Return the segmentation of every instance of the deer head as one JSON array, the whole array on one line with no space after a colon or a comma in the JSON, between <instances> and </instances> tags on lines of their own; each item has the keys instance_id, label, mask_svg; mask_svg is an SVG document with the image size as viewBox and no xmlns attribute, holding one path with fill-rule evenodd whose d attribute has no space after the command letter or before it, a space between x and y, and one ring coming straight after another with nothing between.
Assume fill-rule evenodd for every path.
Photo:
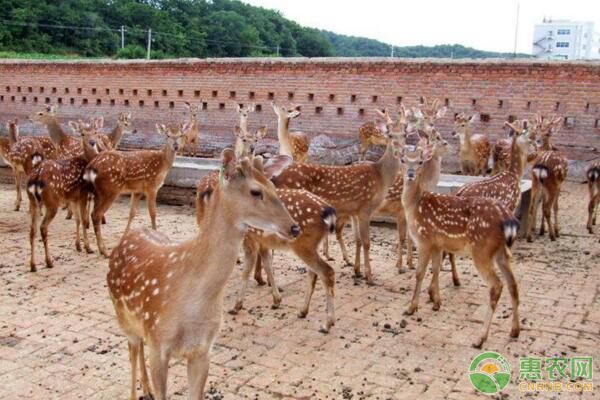
<instances>
[{"instance_id":1,"label":"deer head","mask_svg":"<svg viewBox=\"0 0 600 400\"><path fill-rule=\"evenodd\" d=\"M118 116L117 123L120 127L122 129L123 133L135 133L138 131L135 129L133 129L131 113L125 113L121 112Z\"/></svg>"},{"instance_id":2,"label":"deer head","mask_svg":"<svg viewBox=\"0 0 600 400\"><path fill-rule=\"evenodd\" d=\"M231 210L241 217L239 224L244 230L250 227L274 234L285 240L291 240L300 234L300 227L292 218L278 197L273 184L261 171L253 166L248 158L243 158L239 161L236 160L234 152L229 148L222 151L222 165L219 180L218 190L223 192L228 204L234 205L235 211ZM283 156L269 165L269 176L275 176L292 163L291 157ZM256 157L260 160L254 161L255 165L262 164L262 157Z\"/></svg>"},{"instance_id":3,"label":"deer head","mask_svg":"<svg viewBox=\"0 0 600 400\"><path fill-rule=\"evenodd\" d=\"M287 108L283 106L278 106L275 102L271 102L274 111L280 120L286 121L286 122L297 117L301 114L300 106L296 105L292 105L291 107Z\"/></svg>"},{"instance_id":4,"label":"deer head","mask_svg":"<svg viewBox=\"0 0 600 400\"><path fill-rule=\"evenodd\" d=\"M460 113L455 116L454 121L454 129L452 133L452 137L459 137L462 141L469 136L470 130L471 125L475 123L479 114L475 114L469 117L469 116L463 113Z\"/></svg>"},{"instance_id":5,"label":"deer head","mask_svg":"<svg viewBox=\"0 0 600 400\"><path fill-rule=\"evenodd\" d=\"M250 113L255 111L255 105L256 104L252 103L246 106L241 106L240 104L236 104L236 110L239 115L240 113L240 118L248 118L249 114Z\"/></svg>"},{"instance_id":6,"label":"deer head","mask_svg":"<svg viewBox=\"0 0 600 400\"><path fill-rule=\"evenodd\" d=\"M412 146L408 146L404 148L402 156L400 160L404 167L404 178L405 182L413 182L418 180L423 170L423 165L430 160L432 155L431 152L424 149Z\"/></svg>"},{"instance_id":7,"label":"deer head","mask_svg":"<svg viewBox=\"0 0 600 400\"><path fill-rule=\"evenodd\" d=\"M189 112L192 119L196 119L197 116L201 108L201 105L199 104L195 106L190 103L186 101L185 100L184 105Z\"/></svg>"},{"instance_id":8,"label":"deer head","mask_svg":"<svg viewBox=\"0 0 600 400\"><path fill-rule=\"evenodd\" d=\"M167 125L163 124L156 124L156 128L158 133L162 135L166 135L167 139L166 144L167 148L175 152L182 148L184 144L185 139L185 135L188 129L189 129L189 125L182 123L178 124L171 124Z\"/></svg>"},{"instance_id":9,"label":"deer head","mask_svg":"<svg viewBox=\"0 0 600 400\"><path fill-rule=\"evenodd\" d=\"M19 122L18 118L16 118L12 120L8 120L6 123L6 127L8 132L9 142L11 146L18 141L19 135Z\"/></svg>"},{"instance_id":10,"label":"deer head","mask_svg":"<svg viewBox=\"0 0 600 400\"><path fill-rule=\"evenodd\" d=\"M56 113L58 109L57 106L46 105L43 109L30 115L29 118L32 122L36 122L44 124L47 124L52 121L56 118Z\"/></svg>"},{"instance_id":11,"label":"deer head","mask_svg":"<svg viewBox=\"0 0 600 400\"><path fill-rule=\"evenodd\" d=\"M98 118L93 118L87 123L82 120L74 121L69 121L68 125L77 136L78 134L81 138L84 154L87 160L91 160L102 151L107 150L103 146L101 141L98 135L102 128L104 123L104 117L100 117Z\"/></svg>"},{"instance_id":12,"label":"deer head","mask_svg":"<svg viewBox=\"0 0 600 400\"><path fill-rule=\"evenodd\" d=\"M243 157L248 157L253 156L257 143L265 137L267 132L267 127L265 126L262 127L255 132L251 133L240 127L236 126L234 129L234 133L236 140L235 146L236 152L236 158L239 159Z\"/></svg>"},{"instance_id":13,"label":"deer head","mask_svg":"<svg viewBox=\"0 0 600 400\"><path fill-rule=\"evenodd\" d=\"M537 147L550 146L549 141L553 134L559 130L562 124L563 119L555 115L547 117L542 116L541 114L537 113L535 117L535 122L532 127L531 132L531 136L533 140L535 140Z\"/></svg>"}]
</instances>

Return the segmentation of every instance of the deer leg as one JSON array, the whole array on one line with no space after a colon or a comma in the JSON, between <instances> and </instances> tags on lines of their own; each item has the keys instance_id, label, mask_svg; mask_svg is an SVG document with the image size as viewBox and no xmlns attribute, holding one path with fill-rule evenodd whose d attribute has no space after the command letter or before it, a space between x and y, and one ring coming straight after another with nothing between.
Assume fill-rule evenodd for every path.
<instances>
[{"instance_id":1,"label":"deer leg","mask_svg":"<svg viewBox=\"0 0 600 400\"><path fill-rule=\"evenodd\" d=\"M415 275L416 279L416 283L415 288L411 302L408 308L405 312L406 315L412 315L418 308L419 295L421 288L422 282L425 275L427 266L431 257L432 249L424 246L418 246L418 261L416 273Z\"/></svg>"},{"instance_id":2,"label":"deer leg","mask_svg":"<svg viewBox=\"0 0 600 400\"><path fill-rule=\"evenodd\" d=\"M49 269L54 267L51 257L49 253L48 238L48 227L51 222L54 218L57 212L57 207L50 207L46 206L46 212L42 221L40 228L41 235L43 242L44 247L46 264Z\"/></svg>"},{"instance_id":3,"label":"deer leg","mask_svg":"<svg viewBox=\"0 0 600 400\"><path fill-rule=\"evenodd\" d=\"M273 301L272 309L278 309L282 299L279 290L277 284L276 284L272 267L272 254L271 250L262 248L260 252L260 257L262 261L262 264L267 275L267 279L272 291Z\"/></svg>"},{"instance_id":4,"label":"deer leg","mask_svg":"<svg viewBox=\"0 0 600 400\"><path fill-rule=\"evenodd\" d=\"M365 159L366 153L368 150L369 145L366 143L362 143L361 141L360 146L358 158L358 161L364 161Z\"/></svg>"},{"instance_id":5,"label":"deer leg","mask_svg":"<svg viewBox=\"0 0 600 400\"><path fill-rule=\"evenodd\" d=\"M131 224L137 213L139 202L141 198L142 194L140 193L133 193L131 194L130 203L130 208L128 220L125 230L125 234L126 233L130 230Z\"/></svg>"},{"instance_id":6,"label":"deer leg","mask_svg":"<svg viewBox=\"0 0 600 400\"><path fill-rule=\"evenodd\" d=\"M403 265L403 252L406 236L406 222L403 214L402 216L398 215L396 219L397 223L398 241L398 258L397 262L396 267L399 273L403 273L407 271L406 270Z\"/></svg>"},{"instance_id":7,"label":"deer leg","mask_svg":"<svg viewBox=\"0 0 600 400\"><path fill-rule=\"evenodd\" d=\"M34 196L28 193L30 204L30 209L29 209L31 221L30 232L30 247L31 251L30 258L30 272L36 272L35 249L36 234L38 227L37 228L38 223L37 218L38 220L39 213L37 209L38 207L37 201Z\"/></svg>"},{"instance_id":8,"label":"deer leg","mask_svg":"<svg viewBox=\"0 0 600 400\"><path fill-rule=\"evenodd\" d=\"M325 324L321 325L320 330L323 333L328 333L330 329L335 323L334 297L335 275L335 271L326 261L322 259L314 248L309 247L297 248L293 250L307 265L312 272L321 280L325 289L326 303L326 312L327 318ZM308 315L311 297L314 290L315 280L309 281L308 288L303 309L300 314Z\"/></svg>"},{"instance_id":9,"label":"deer leg","mask_svg":"<svg viewBox=\"0 0 600 400\"><path fill-rule=\"evenodd\" d=\"M370 263L369 253L370 251L370 244L369 227L370 219L368 215L364 215L358 218L358 225L361 243L362 243L363 254L367 284L372 285L374 284Z\"/></svg>"},{"instance_id":10,"label":"deer leg","mask_svg":"<svg viewBox=\"0 0 600 400\"><path fill-rule=\"evenodd\" d=\"M115 193L110 193L105 197L101 197L97 196L94 203L94 208L92 214L92 220L98 248L101 254L106 257L109 257L109 254L106 248L102 237L101 228L101 221L102 217L117 197L119 195Z\"/></svg>"},{"instance_id":11,"label":"deer leg","mask_svg":"<svg viewBox=\"0 0 600 400\"><path fill-rule=\"evenodd\" d=\"M554 233L556 237L560 236L559 230L558 213L559 205L558 203L560 194L560 190L561 189L557 188L556 193L554 197L553 206L554 226Z\"/></svg>"},{"instance_id":12,"label":"deer leg","mask_svg":"<svg viewBox=\"0 0 600 400\"><path fill-rule=\"evenodd\" d=\"M248 282L249 275L256 263L258 258L259 250L258 245L254 242L246 238L243 243L244 259L244 267L242 271L241 284L240 288L234 308L229 311L230 314L237 314L243 307L243 300L244 300Z\"/></svg>"},{"instance_id":13,"label":"deer leg","mask_svg":"<svg viewBox=\"0 0 600 400\"><path fill-rule=\"evenodd\" d=\"M352 229L354 234L356 249L355 254L355 258L354 267L355 277L358 278L362 277L360 269L361 265L360 264L360 251L362 246L361 241L361 237L359 231L358 222L353 216L351 219Z\"/></svg>"},{"instance_id":14,"label":"deer leg","mask_svg":"<svg viewBox=\"0 0 600 400\"><path fill-rule=\"evenodd\" d=\"M406 241L407 243L407 264L410 269L414 269L413 254L414 250L414 244L410 235L407 235Z\"/></svg>"},{"instance_id":15,"label":"deer leg","mask_svg":"<svg viewBox=\"0 0 600 400\"><path fill-rule=\"evenodd\" d=\"M149 192L151 193L147 193L146 198L148 209L149 214L150 216L152 227L155 231L157 229L156 220L156 206L157 192Z\"/></svg>"},{"instance_id":16,"label":"deer leg","mask_svg":"<svg viewBox=\"0 0 600 400\"><path fill-rule=\"evenodd\" d=\"M553 197L549 195L545 195L543 198L542 210L543 214L542 226L540 231L540 235L544 234L543 230L544 226L544 220L547 222L549 235L551 241L555 241L556 239L554 228L551 219L552 215Z\"/></svg>"},{"instance_id":17,"label":"deer leg","mask_svg":"<svg viewBox=\"0 0 600 400\"><path fill-rule=\"evenodd\" d=\"M487 340L489 330L502 290L502 283L495 272L492 265L491 259L488 255L480 254L482 255L475 254L473 258L475 266L487 284L490 290L490 299L489 308L484 323L482 334L477 342L473 343L473 347L480 349L485 341ZM503 248L502 251L506 251Z\"/></svg>"},{"instance_id":18,"label":"deer leg","mask_svg":"<svg viewBox=\"0 0 600 400\"><path fill-rule=\"evenodd\" d=\"M343 231L347 221L343 219L343 221L337 224L336 225L336 238L341 250L343 259L346 266L351 266L352 264L349 258L343 235Z\"/></svg>"},{"instance_id":19,"label":"deer leg","mask_svg":"<svg viewBox=\"0 0 600 400\"><path fill-rule=\"evenodd\" d=\"M519 306L519 297L518 286L510 265L510 258L507 252L504 249L496 254L495 259L496 264L506 280L511 298L513 312L513 316L510 336L514 338L518 337L520 332L520 326L518 306Z\"/></svg>"},{"instance_id":20,"label":"deer leg","mask_svg":"<svg viewBox=\"0 0 600 400\"><path fill-rule=\"evenodd\" d=\"M82 251L81 244L81 239L80 232L81 222L80 213L79 209L75 209L75 215L76 235L76 239L75 246L77 251L80 252ZM71 202L70 206L70 210L73 205Z\"/></svg>"},{"instance_id":21,"label":"deer leg","mask_svg":"<svg viewBox=\"0 0 600 400\"><path fill-rule=\"evenodd\" d=\"M136 342L128 341L129 358L130 362L131 374L131 379L130 400L137 400L137 393L136 389L137 385L137 361L139 357L139 339L137 339Z\"/></svg>"},{"instance_id":22,"label":"deer leg","mask_svg":"<svg viewBox=\"0 0 600 400\"><path fill-rule=\"evenodd\" d=\"M533 239L533 232L535 232L536 224L536 219L539 203L541 199L541 191L539 187L539 183L536 181L534 181L531 191L531 196L529 208L528 212L529 214L529 222L527 236L527 241L532 243Z\"/></svg>"},{"instance_id":23,"label":"deer leg","mask_svg":"<svg viewBox=\"0 0 600 400\"><path fill-rule=\"evenodd\" d=\"M317 274L310 269L307 272L307 287L305 295L305 299L304 304L301 310L299 311L298 316L300 318L305 318L308 314L310 302L316 285Z\"/></svg>"},{"instance_id":24,"label":"deer leg","mask_svg":"<svg viewBox=\"0 0 600 400\"><path fill-rule=\"evenodd\" d=\"M328 235L324 237L322 248L323 255L326 259L331 260L332 260L332 258L329 253L329 244Z\"/></svg>"},{"instance_id":25,"label":"deer leg","mask_svg":"<svg viewBox=\"0 0 600 400\"><path fill-rule=\"evenodd\" d=\"M454 253L448 253L449 259L451 266L453 284L457 287L461 285L456 265L456 257Z\"/></svg>"},{"instance_id":26,"label":"deer leg","mask_svg":"<svg viewBox=\"0 0 600 400\"><path fill-rule=\"evenodd\" d=\"M262 274L263 266L263 261L260 255L259 255L254 266L254 278L258 285L261 286L265 285L266 283L263 278Z\"/></svg>"},{"instance_id":27,"label":"deer leg","mask_svg":"<svg viewBox=\"0 0 600 400\"><path fill-rule=\"evenodd\" d=\"M89 214L88 201L87 197L83 197L85 198L79 202L79 213L82 223L83 240L85 249L88 254L94 253L90 246L89 239L87 232L87 228L89 227Z\"/></svg>"},{"instance_id":28,"label":"deer leg","mask_svg":"<svg viewBox=\"0 0 600 400\"><path fill-rule=\"evenodd\" d=\"M152 400L153 398L150 387L149 379L146 367L145 361L144 348L144 344L142 340L140 340L139 353L139 365L141 372L141 379L143 395L143 400Z\"/></svg>"},{"instance_id":29,"label":"deer leg","mask_svg":"<svg viewBox=\"0 0 600 400\"><path fill-rule=\"evenodd\" d=\"M15 174L15 178L16 194L17 195L14 208L14 211L19 211L21 202L22 201L21 186L21 176L22 176L20 172L16 170L14 170Z\"/></svg>"},{"instance_id":30,"label":"deer leg","mask_svg":"<svg viewBox=\"0 0 600 400\"><path fill-rule=\"evenodd\" d=\"M166 400L168 368L169 356L163 353L158 349L151 347L149 356L151 377L154 390L155 400Z\"/></svg>"},{"instance_id":31,"label":"deer leg","mask_svg":"<svg viewBox=\"0 0 600 400\"><path fill-rule=\"evenodd\" d=\"M63 209L67 211L67 215L66 215L65 219L68 220L72 219L73 213L71 209L70 209L67 204Z\"/></svg>"},{"instance_id":32,"label":"deer leg","mask_svg":"<svg viewBox=\"0 0 600 400\"><path fill-rule=\"evenodd\" d=\"M600 202L600 193L599 193L595 196L591 197L588 206L588 217L587 228L589 232L589 233L593 233L593 229L592 227L595 223L595 214L600 207L598 207L598 203Z\"/></svg>"},{"instance_id":33,"label":"deer leg","mask_svg":"<svg viewBox=\"0 0 600 400\"><path fill-rule=\"evenodd\" d=\"M433 310L438 311L441 305L441 301L439 291L439 276L441 267L442 259L442 251L437 249L431 252L432 266L432 277L428 291L430 299L433 303Z\"/></svg>"},{"instance_id":34,"label":"deer leg","mask_svg":"<svg viewBox=\"0 0 600 400\"><path fill-rule=\"evenodd\" d=\"M188 358L187 371L188 375L189 397L190 400L195 399L199 400L204 399L204 391L209 369L209 356L208 352L202 352L204 353L196 354L192 357Z\"/></svg>"}]
</instances>

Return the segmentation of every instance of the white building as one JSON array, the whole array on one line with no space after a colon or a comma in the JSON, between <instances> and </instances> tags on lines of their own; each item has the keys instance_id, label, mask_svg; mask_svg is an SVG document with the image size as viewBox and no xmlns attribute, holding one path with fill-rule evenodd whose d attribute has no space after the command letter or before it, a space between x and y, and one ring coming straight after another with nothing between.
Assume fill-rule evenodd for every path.
<instances>
[{"instance_id":1,"label":"white building","mask_svg":"<svg viewBox=\"0 0 600 400\"><path fill-rule=\"evenodd\" d=\"M571 60L582 59L600 59L600 33L594 31L594 22L581 22L565 20L557 20L545 19L541 24L535 24L533 42L532 53L535 57L545 59L567 59Z\"/></svg>"}]
</instances>

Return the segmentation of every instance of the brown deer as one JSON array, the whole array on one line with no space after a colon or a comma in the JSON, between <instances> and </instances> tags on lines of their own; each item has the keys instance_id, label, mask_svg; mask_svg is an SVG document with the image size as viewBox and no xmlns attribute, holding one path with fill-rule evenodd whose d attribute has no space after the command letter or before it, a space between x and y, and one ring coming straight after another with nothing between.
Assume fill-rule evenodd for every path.
<instances>
[{"instance_id":1,"label":"brown deer","mask_svg":"<svg viewBox=\"0 0 600 400\"><path fill-rule=\"evenodd\" d=\"M134 133L135 131L132 127L131 117L131 113L119 113L116 125L113 129L110 134L100 134L100 139L106 149L116 149L118 146L124 134L129 133Z\"/></svg>"},{"instance_id":2,"label":"brown deer","mask_svg":"<svg viewBox=\"0 0 600 400\"><path fill-rule=\"evenodd\" d=\"M398 159L406 134L414 129L414 125L408 122L405 109L402 107L399 114L399 121L388 127L386 134L388 141L384 155L376 162L367 162L346 166L332 166L304 163L295 163L273 179L275 184L279 188L305 189L313 193L335 208L338 216L345 219L354 218L355 236L357 238L354 269L356 277L360 277L360 252L363 248L366 277L368 285L374 283L371 271L369 256L370 245L369 230L370 218L379 207L393 182L400 167Z\"/></svg>"},{"instance_id":3,"label":"brown deer","mask_svg":"<svg viewBox=\"0 0 600 400\"><path fill-rule=\"evenodd\" d=\"M274 102L272 102L272 107L275 113L278 117L278 129L277 133L280 146L279 150L279 154L291 156L295 162L302 163L307 161L310 141L307 135L303 132L290 132L289 127L290 121L300 115L300 106L294 106L290 108L279 106Z\"/></svg>"},{"instance_id":4,"label":"brown deer","mask_svg":"<svg viewBox=\"0 0 600 400\"><path fill-rule=\"evenodd\" d=\"M181 151L191 146L191 151L192 152L188 151L188 155L196 156L198 148L198 141L200 132L199 127L198 114L201 109L201 104L194 106L187 101L183 103L187 109L190 113L188 122L187 123L188 128L185 137L185 144Z\"/></svg>"},{"instance_id":5,"label":"brown deer","mask_svg":"<svg viewBox=\"0 0 600 400\"><path fill-rule=\"evenodd\" d=\"M532 179L531 200L529 208L529 222L527 236L527 241L532 242L536 224L535 220L539 204L542 203L542 220L539 234L544 236L545 226L544 222L547 222L550 239L554 241L559 235L558 210L558 201L562 184L568 174L568 161L564 154L551 144L551 136L562 125L562 118L554 116L549 118L536 117L536 122L532 128L532 137L536 139L537 150L532 169ZM554 222L551 221L553 213Z\"/></svg>"},{"instance_id":6,"label":"brown deer","mask_svg":"<svg viewBox=\"0 0 600 400\"><path fill-rule=\"evenodd\" d=\"M93 119L90 124L78 123L70 120L69 124L74 131L80 133L84 153L78 156L56 160L43 160L35 170L30 175L27 184L27 192L30 204L30 215L31 219L30 240L31 251L30 264L31 273L36 271L35 250L36 233L38 224L39 208L43 206L45 210L45 214L40 226L40 231L44 246L46 266L51 269L54 265L49 251L48 240L48 229L58 210L61 205L66 205L75 213L76 227L76 250L81 252L80 236L79 229L82 224L84 246L87 253L92 253L89 243L86 227L88 223L88 195L83 178L85 166L103 149L97 135L102 126L102 119Z\"/></svg>"},{"instance_id":7,"label":"brown deer","mask_svg":"<svg viewBox=\"0 0 600 400\"><path fill-rule=\"evenodd\" d=\"M2 157L13 170L15 177L15 186L17 195L14 210L18 212L22 200L21 189L23 178L29 175L35 166L44 159L52 159L56 158L56 150L48 137L23 137L19 136L19 130L18 119L6 122L9 135L5 143L1 146L0 153Z\"/></svg>"},{"instance_id":8,"label":"brown deer","mask_svg":"<svg viewBox=\"0 0 600 400\"><path fill-rule=\"evenodd\" d=\"M499 173L483 180L466 184L457 191L455 195L461 197L484 197L498 200L507 210L514 212L517 208L521 199L521 179L523 176L531 144L530 134L527 128L527 122L523 120L517 120L512 123L504 122L514 133L511 143L510 164L508 170ZM455 286L460 286L460 281L456 267L454 254L450 253L449 257L452 269L453 282Z\"/></svg>"},{"instance_id":9,"label":"brown deer","mask_svg":"<svg viewBox=\"0 0 600 400\"><path fill-rule=\"evenodd\" d=\"M187 130L184 124L166 126L158 123L156 127L159 134L166 136L167 140L162 150L143 150L123 152L119 151L110 151L104 152L94 159L88 166L85 171L84 179L92 185L94 190L94 205L92 213L92 220L100 252L105 256L109 255L102 237L100 224L103 216L120 194L125 193L132 193L129 217L126 228L127 232L137 211L137 207L142 195L146 196L148 209L153 229L156 229L156 200L157 194L174 162L176 152L182 145Z\"/></svg>"},{"instance_id":10,"label":"brown deer","mask_svg":"<svg viewBox=\"0 0 600 400\"><path fill-rule=\"evenodd\" d=\"M586 175L588 182L588 187L590 200L588 206L588 215L587 228L590 234L594 232L592 226L596 224L596 216L598 208L598 204L600 203L600 160L596 160L591 162L586 171Z\"/></svg>"},{"instance_id":11,"label":"brown deer","mask_svg":"<svg viewBox=\"0 0 600 400\"><path fill-rule=\"evenodd\" d=\"M187 359L189 399L202 399L209 368L211 349L221 326L225 285L234 268L239 249L248 228L255 228L288 240L300 234L300 229L278 197L272 184L259 172L253 169L247 158L236 163L233 150L225 149L222 156L223 163L222 176L207 205L200 232L193 238L182 243L173 243L164 235L148 229L142 231L132 230L125 234L111 254L107 282L119 325L127 337L131 367L131 399L136 399L137 373L139 364L144 399L166 400L169 361L171 357L182 357ZM150 373L153 390L151 394L144 356L144 342L149 348Z\"/></svg>"},{"instance_id":12,"label":"brown deer","mask_svg":"<svg viewBox=\"0 0 600 400\"><path fill-rule=\"evenodd\" d=\"M234 131L235 139L235 145L234 147L236 156L239 160L244 157L253 157L257 144L266 136L268 127L264 126L254 132L250 132L245 128L238 127L236 126Z\"/></svg>"},{"instance_id":13,"label":"brown deer","mask_svg":"<svg viewBox=\"0 0 600 400\"><path fill-rule=\"evenodd\" d=\"M385 135L388 125L393 123L391 118L387 109L381 110L375 108L374 112L384 120L377 119L374 121L369 121L363 124L359 129L359 139L360 143L359 150L359 155L358 157L359 161L365 160L365 156L370 146L379 145L384 146L388 143Z\"/></svg>"},{"instance_id":14,"label":"brown deer","mask_svg":"<svg viewBox=\"0 0 600 400\"><path fill-rule=\"evenodd\" d=\"M408 223L408 231L418 250L418 261L415 290L410 304L405 313L411 316L418 308L418 301L422 282L428 265L431 259L433 275L429 289L429 296L433 303L433 310L439 310L441 304L439 292L439 274L443 252L468 251L473 259L475 266L490 288L490 305L481 337L472 345L480 349L487 338L492 318L502 291L502 283L494 271L494 264L499 268L507 282L512 301L513 313L511 336L517 338L520 332L518 310L518 287L510 266L511 253L510 248L517 236L518 222L510 211L499 202L490 198L472 197L463 198L450 195L443 195L424 191L421 182L424 163L427 159L420 150L405 152L402 161L405 167L402 200Z\"/></svg>"},{"instance_id":15,"label":"brown deer","mask_svg":"<svg viewBox=\"0 0 600 400\"><path fill-rule=\"evenodd\" d=\"M247 106L244 106L240 104L236 104L236 110L239 115L239 126L242 130L247 131L248 131L248 121L249 115L250 113L255 111L255 105L256 104L252 103Z\"/></svg>"},{"instance_id":16,"label":"brown deer","mask_svg":"<svg viewBox=\"0 0 600 400\"><path fill-rule=\"evenodd\" d=\"M41 110L33 114L29 117L31 121L43 124L47 128L51 140L57 150L57 158L69 158L79 156L83 153L83 149L81 145L81 141L65 133L57 119L56 115L57 107L48 105Z\"/></svg>"},{"instance_id":17,"label":"brown deer","mask_svg":"<svg viewBox=\"0 0 600 400\"><path fill-rule=\"evenodd\" d=\"M477 114L470 117L462 113L460 113L455 116L454 124L455 128L452 134L455 137L459 136L460 142L460 149L459 154L461 170L461 174L472 175L485 175L487 171L487 166L491 150L491 146L487 136L480 134L473 134L471 126L476 120L478 116Z\"/></svg>"}]
</instances>

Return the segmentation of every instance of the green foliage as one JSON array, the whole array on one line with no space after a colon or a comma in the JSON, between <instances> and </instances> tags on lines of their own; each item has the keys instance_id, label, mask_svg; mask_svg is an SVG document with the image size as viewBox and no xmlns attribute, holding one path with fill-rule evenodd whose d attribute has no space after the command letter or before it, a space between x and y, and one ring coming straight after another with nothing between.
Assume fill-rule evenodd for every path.
<instances>
[{"instance_id":1,"label":"green foliage","mask_svg":"<svg viewBox=\"0 0 600 400\"><path fill-rule=\"evenodd\" d=\"M390 56L390 45L375 40L341 35L304 27L282 17L278 12L245 4L236 0L0 0L0 51L12 51L22 54L36 54L76 55L83 57L144 58L147 42L148 28L152 28L152 58L191 57L305 56L310 57L339 56L357 57L364 56ZM508 57L508 54L485 52L454 44L430 47L418 46L395 48L395 55L403 57ZM121 25L126 27L125 48L121 50Z\"/></svg>"}]
</instances>

